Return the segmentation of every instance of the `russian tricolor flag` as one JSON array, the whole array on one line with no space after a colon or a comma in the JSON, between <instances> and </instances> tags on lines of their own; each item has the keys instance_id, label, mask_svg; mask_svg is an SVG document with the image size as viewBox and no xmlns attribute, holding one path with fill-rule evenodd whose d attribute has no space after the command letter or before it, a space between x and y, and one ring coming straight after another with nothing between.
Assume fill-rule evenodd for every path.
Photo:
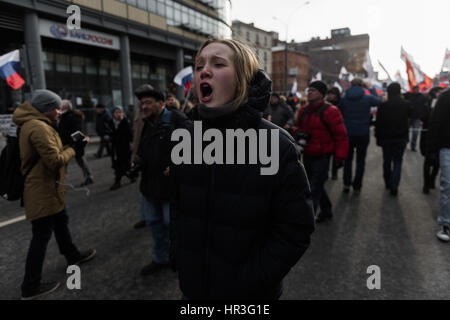
<instances>
[{"instance_id":1,"label":"russian tricolor flag","mask_svg":"<svg viewBox=\"0 0 450 320\"><path fill-rule=\"evenodd\" d=\"M25 82L19 73L20 71L20 57L19 50L15 50L4 55L0 57L0 77L4 79L8 84L11 87L15 90L19 90Z\"/></svg>"},{"instance_id":2,"label":"russian tricolor flag","mask_svg":"<svg viewBox=\"0 0 450 320\"><path fill-rule=\"evenodd\" d=\"M187 93L192 86L193 80L193 70L192 66L190 66L185 68L178 72L174 79L174 83L178 84L180 86L184 87L184 95L186 96Z\"/></svg>"}]
</instances>

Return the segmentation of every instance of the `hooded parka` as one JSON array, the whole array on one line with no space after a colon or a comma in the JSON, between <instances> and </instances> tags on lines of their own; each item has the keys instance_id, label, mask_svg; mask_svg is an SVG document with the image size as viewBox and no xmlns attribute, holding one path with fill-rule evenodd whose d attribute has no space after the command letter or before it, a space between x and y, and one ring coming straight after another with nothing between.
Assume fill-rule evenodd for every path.
<instances>
[{"instance_id":1,"label":"hooded parka","mask_svg":"<svg viewBox=\"0 0 450 320\"><path fill-rule=\"evenodd\" d=\"M51 120L32 106L29 102L25 102L16 109L13 116L13 120L16 125L20 127L19 143L22 166L22 172L26 173L37 157L39 157L38 161L26 178L24 186L24 204L27 220L31 221L58 213L64 210L65 206L65 189L64 185L65 177L65 166L75 154L74 148L68 147L63 147L61 140L57 132L52 126Z\"/></svg>"}]
</instances>

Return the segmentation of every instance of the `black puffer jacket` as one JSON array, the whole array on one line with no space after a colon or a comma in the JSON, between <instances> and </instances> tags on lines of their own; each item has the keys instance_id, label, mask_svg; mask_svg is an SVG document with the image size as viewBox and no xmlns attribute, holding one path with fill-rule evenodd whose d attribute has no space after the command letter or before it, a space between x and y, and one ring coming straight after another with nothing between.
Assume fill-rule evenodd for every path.
<instances>
[{"instance_id":1,"label":"black puffer jacket","mask_svg":"<svg viewBox=\"0 0 450 320\"><path fill-rule=\"evenodd\" d=\"M433 111L431 119L429 126L427 146L427 153L437 153L442 148L450 148L450 89L447 89L443 92L442 92Z\"/></svg>"},{"instance_id":2,"label":"black puffer jacket","mask_svg":"<svg viewBox=\"0 0 450 320\"><path fill-rule=\"evenodd\" d=\"M294 114L289 106L283 102L281 102L276 105L271 105L271 110L272 122L278 126L282 128L287 124L292 127L294 126Z\"/></svg>"},{"instance_id":3,"label":"black puffer jacket","mask_svg":"<svg viewBox=\"0 0 450 320\"><path fill-rule=\"evenodd\" d=\"M377 144L380 145L383 141L390 140L408 140L409 126L409 118L413 111L411 103L399 96L390 97L388 101L384 102L378 107L376 123L375 124L375 135L377 139Z\"/></svg>"},{"instance_id":4,"label":"black puffer jacket","mask_svg":"<svg viewBox=\"0 0 450 320\"><path fill-rule=\"evenodd\" d=\"M215 119L202 121L203 131L213 128L219 129L223 133L227 129L279 129L279 171L274 175L261 175L260 169L263 165L235 164L192 165L184 164L171 166L171 177L174 181L171 203L171 261L178 270L181 291L190 299L277 299L281 294L281 281L305 252L310 243L310 236L314 229L314 219L309 186L304 168L299 161L293 140L287 132L261 118L260 112L267 105L256 99L250 99L259 110L246 105L231 114ZM194 110L193 121L201 120L198 111ZM193 138L193 128L189 127L189 130ZM246 154L250 154L247 143ZM223 150L225 160L227 150Z\"/></svg>"},{"instance_id":5,"label":"black puffer jacket","mask_svg":"<svg viewBox=\"0 0 450 320\"><path fill-rule=\"evenodd\" d=\"M60 116L60 120L58 124L58 132L62 141L63 145L69 145L72 139L71 134L77 131L81 131L82 129L83 116L81 111L68 110Z\"/></svg>"},{"instance_id":6,"label":"black puffer jacket","mask_svg":"<svg viewBox=\"0 0 450 320\"><path fill-rule=\"evenodd\" d=\"M111 120L107 125L110 133L112 145L112 151L111 155L112 159L112 166L115 171L116 177L120 177L124 176L130 167L131 155L131 150L130 146L132 139L132 129L128 118L123 118L119 124L117 128L115 128L113 120Z\"/></svg>"},{"instance_id":7,"label":"black puffer jacket","mask_svg":"<svg viewBox=\"0 0 450 320\"><path fill-rule=\"evenodd\" d=\"M188 120L185 114L175 110L169 111L168 109L164 109L159 118L154 122L148 118L144 119L144 126L141 137L138 152L138 161L142 171L142 175L140 185L140 191L149 201L168 201L170 198L170 182L169 177L165 176L164 172L171 162L171 149L173 144L171 141L171 135L174 130L179 127L185 127Z\"/></svg>"},{"instance_id":8,"label":"black puffer jacket","mask_svg":"<svg viewBox=\"0 0 450 320\"><path fill-rule=\"evenodd\" d=\"M411 102L412 104L413 111L410 117L412 119L419 119L423 117L426 110L427 103L427 99L423 94L419 93L415 94L416 93L407 93L406 95L405 93L405 98Z\"/></svg>"}]
</instances>

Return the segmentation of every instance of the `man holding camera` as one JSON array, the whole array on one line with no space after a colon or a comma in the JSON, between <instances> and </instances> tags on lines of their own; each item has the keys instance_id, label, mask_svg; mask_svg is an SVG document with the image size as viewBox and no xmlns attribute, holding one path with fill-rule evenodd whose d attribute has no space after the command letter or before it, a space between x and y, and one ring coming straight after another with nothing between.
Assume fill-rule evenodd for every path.
<instances>
[{"instance_id":1,"label":"man holding camera","mask_svg":"<svg viewBox=\"0 0 450 320\"><path fill-rule=\"evenodd\" d=\"M337 166L342 168L344 160L347 158L348 148L348 138L347 133L340 110L337 107L330 104L324 100L327 93L327 85L321 81L315 81L310 84L308 90L308 104L299 111L296 126L294 130L296 137L304 140L308 136L308 141L303 153L303 161L311 188L315 213L320 205L320 214L316 215L316 222L323 222L332 218L332 206L324 186L327 179L331 154L335 155Z\"/></svg>"},{"instance_id":2,"label":"man holding camera","mask_svg":"<svg viewBox=\"0 0 450 320\"><path fill-rule=\"evenodd\" d=\"M27 300L34 299L55 291L59 285L59 281L50 283L41 283L41 275L47 246L53 232L55 236L60 252L66 258L68 265L77 265L93 258L96 252L93 248L81 253L73 243L68 226L68 218L65 208L65 190L64 186L66 166L71 158L82 152L88 140L84 138L70 141L70 146L63 147L60 137L53 126L61 114L61 98L53 92L46 90L36 90L33 95L31 101L20 105L14 113L13 120L20 129L19 138L20 152L22 163L22 172L28 172L24 185L23 201L27 220L31 221L33 234L26 261L25 274L22 286L22 299Z\"/></svg>"},{"instance_id":3,"label":"man holding camera","mask_svg":"<svg viewBox=\"0 0 450 320\"><path fill-rule=\"evenodd\" d=\"M131 174L142 171L140 186L141 198L141 212L152 233L153 241L153 261L142 269L141 275L145 276L153 274L164 269L169 266L169 201L170 195L169 166L171 162L171 133L188 119L183 113L165 108L165 99L162 93L153 89L147 84L137 89L135 93L140 102L144 120L144 125L136 158L132 165Z\"/></svg>"}]
</instances>

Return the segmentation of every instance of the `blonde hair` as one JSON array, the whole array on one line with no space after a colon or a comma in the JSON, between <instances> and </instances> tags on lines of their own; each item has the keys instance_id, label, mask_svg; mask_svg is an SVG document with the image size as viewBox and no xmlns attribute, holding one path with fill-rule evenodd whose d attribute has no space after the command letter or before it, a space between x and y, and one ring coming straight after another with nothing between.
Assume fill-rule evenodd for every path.
<instances>
[{"instance_id":1,"label":"blonde hair","mask_svg":"<svg viewBox=\"0 0 450 320\"><path fill-rule=\"evenodd\" d=\"M219 43L230 47L234 54L232 58L236 72L236 80L237 84L236 88L235 99L233 103L235 107L237 107L246 103L248 98L248 92L250 84L259 67L259 63L255 55L249 47L240 41L228 39L222 39L210 38L203 43L197 53L195 60L195 64L197 64L197 60L204 48L213 43Z\"/></svg>"}]
</instances>

